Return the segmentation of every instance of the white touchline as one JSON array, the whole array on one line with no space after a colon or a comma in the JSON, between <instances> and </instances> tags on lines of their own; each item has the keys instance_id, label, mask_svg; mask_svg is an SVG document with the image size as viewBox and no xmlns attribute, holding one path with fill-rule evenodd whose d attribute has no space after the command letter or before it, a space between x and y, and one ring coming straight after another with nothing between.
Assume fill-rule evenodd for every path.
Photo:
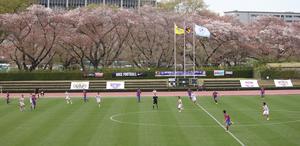
<instances>
[{"instance_id":1,"label":"white touchline","mask_svg":"<svg viewBox=\"0 0 300 146\"><path fill-rule=\"evenodd\" d=\"M210 116L213 120L217 122L217 124L225 130L227 129L213 116L203 107L199 104L197 102L197 106L199 107ZM229 131L228 132L237 142L241 144L241 146L247 146L242 142L240 142L242 141L238 139L234 134Z\"/></svg>"}]
</instances>

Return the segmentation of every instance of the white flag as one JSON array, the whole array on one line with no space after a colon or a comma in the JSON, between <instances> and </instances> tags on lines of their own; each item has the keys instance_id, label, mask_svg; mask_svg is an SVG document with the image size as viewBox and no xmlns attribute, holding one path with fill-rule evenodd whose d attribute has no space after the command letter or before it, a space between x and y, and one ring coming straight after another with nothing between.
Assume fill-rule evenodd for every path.
<instances>
[{"instance_id":1,"label":"white flag","mask_svg":"<svg viewBox=\"0 0 300 146\"><path fill-rule=\"evenodd\" d=\"M209 38L210 37L210 33L208 29L205 27L197 25L195 25L195 34L202 37L208 37Z\"/></svg>"}]
</instances>

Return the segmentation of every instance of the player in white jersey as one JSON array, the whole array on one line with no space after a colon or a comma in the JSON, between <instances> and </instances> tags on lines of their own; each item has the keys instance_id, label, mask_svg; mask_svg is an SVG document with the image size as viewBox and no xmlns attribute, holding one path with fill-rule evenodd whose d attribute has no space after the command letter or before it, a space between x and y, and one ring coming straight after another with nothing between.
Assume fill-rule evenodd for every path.
<instances>
[{"instance_id":1,"label":"player in white jersey","mask_svg":"<svg viewBox=\"0 0 300 146\"><path fill-rule=\"evenodd\" d=\"M97 102L99 109L101 105L100 106L101 101L101 97L98 91L96 97L96 102Z\"/></svg>"},{"instance_id":2,"label":"player in white jersey","mask_svg":"<svg viewBox=\"0 0 300 146\"><path fill-rule=\"evenodd\" d=\"M29 100L32 108L32 106L33 102L31 97L32 95L32 93L30 93Z\"/></svg>"},{"instance_id":3,"label":"player in white jersey","mask_svg":"<svg viewBox=\"0 0 300 146\"><path fill-rule=\"evenodd\" d=\"M180 96L178 96L177 107L180 113L183 109L183 104L182 100Z\"/></svg>"},{"instance_id":4,"label":"player in white jersey","mask_svg":"<svg viewBox=\"0 0 300 146\"><path fill-rule=\"evenodd\" d=\"M65 93L65 99L67 104L72 104L72 101L68 92L67 90Z\"/></svg>"},{"instance_id":5,"label":"player in white jersey","mask_svg":"<svg viewBox=\"0 0 300 146\"><path fill-rule=\"evenodd\" d=\"M155 89L152 91L154 96L157 96L157 91Z\"/></svg>"},{"instance_id":6,"label":"player in white jersey","mask_svg":"<svg viewBox=\"0 0 300 146\"><path fill-rule=\"evenodd\" d=\"M191 95L191 100L192 100L194 104L196 104L196 100L197 100L195 93L193 92Z\"/></svg>"},{"instance_id":7,"label":"player in white jersey","mask_svg":"<svg viewBox=\"0 0 300 146\"><path fill-rule=\"evenodd\" d=\"M22 94L19 100L19 107L21 112L23 112L25 109L24 96L23 94Z\"/></svg>"},{"instance_id":8,"label":"player in white jersey","mask_svg":"<svg viewBox=\"0 0 300 146\"><path fill-rule=\"evenodd\" d=\"M269 108L266 103L267 102L263 102L263 116L267 118L268 121L269 119Z\"/></svg>"}]
</instances>

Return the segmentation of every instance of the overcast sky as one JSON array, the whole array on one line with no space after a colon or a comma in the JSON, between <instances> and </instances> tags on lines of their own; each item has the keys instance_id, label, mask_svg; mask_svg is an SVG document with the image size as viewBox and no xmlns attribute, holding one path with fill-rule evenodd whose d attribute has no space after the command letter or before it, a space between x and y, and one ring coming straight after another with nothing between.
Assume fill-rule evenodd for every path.
<instances>
[{"instance_id":1,"label":"overcast sky","mask_svg":"<svg viewBox=\"0 0 300 146\"><path fill-rule=\"evenodd\" d=\"M221 14L225 11L239 10L240 11L271 11L290 12L300 12L300 0L204 0L210 10L217 12Z\"/></svg>"}]
</instances>

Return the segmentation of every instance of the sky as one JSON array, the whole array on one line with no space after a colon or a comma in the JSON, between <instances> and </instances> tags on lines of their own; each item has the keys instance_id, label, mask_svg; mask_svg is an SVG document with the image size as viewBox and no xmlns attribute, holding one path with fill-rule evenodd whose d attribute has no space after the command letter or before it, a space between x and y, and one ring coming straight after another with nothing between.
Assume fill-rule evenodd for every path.
<instances>
[{"instance_id":1,"label":"sky","mask_svg":"<svg viewBox=\"0 0 300 146\"><path fill-rule=\"evenodd\" d=\"M300 0L204 0L204 2L208 5L208 9L209 9L216 12L221 14L221 16L224 11L231 11L235 10L244 11L270 11L289 12L300 12Z\"/></svg>"}]
</instances>

